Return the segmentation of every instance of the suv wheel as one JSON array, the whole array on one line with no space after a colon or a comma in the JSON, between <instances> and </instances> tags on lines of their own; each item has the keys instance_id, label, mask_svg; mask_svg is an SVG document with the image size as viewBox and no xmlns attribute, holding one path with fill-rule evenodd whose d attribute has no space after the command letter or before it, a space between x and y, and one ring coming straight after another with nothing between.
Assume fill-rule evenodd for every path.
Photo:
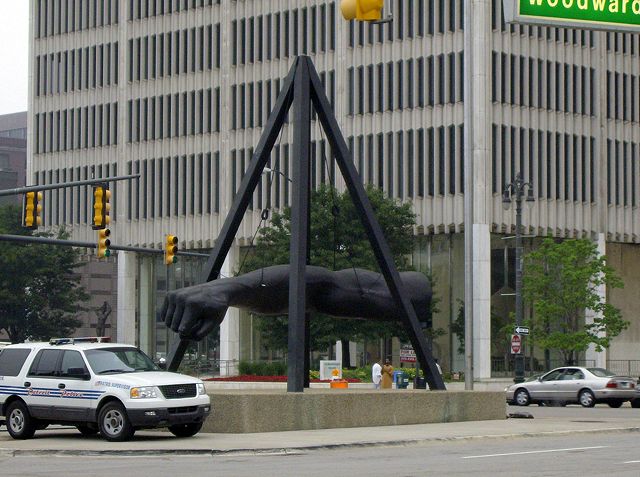
<instances>
[{"instance_id":1,"label":"suv wheel","mask_svg":"<svg viewBox=\"0 0 640 477\"><path fill-rule=\"evenodd\" d=\"M178 437L189 437L193 436L199 432L203 425L202 421L199 423L192 423L184 424L169 426L169 431L173 434Z\"/></svg>"},{"instance_id":2,"label":"suv wheel","mask_svg":"<svg viewBox=\"0 0 640 477\"><path fill-rule=\"evenodd\" d=\"M26 405L21 401L15 401L9 405L6 412L6 423L7 429L12 438L17 439L29 439L34 436L36 429L36 422L31 416Z\"/></svg>"},{"instance_id":3,"label":"suv wheel","mask_svg":"<svg viewBox=\"0 0 640 477\"><path fill-rule=\"evenodd\" d=\"M133 437L135 430L132 426L125 409L120 403L114 402L110 402L103 407L99 414L98 423L101 434L106 440L119 442L129 440Z\"/></svg>"}]
</instances>

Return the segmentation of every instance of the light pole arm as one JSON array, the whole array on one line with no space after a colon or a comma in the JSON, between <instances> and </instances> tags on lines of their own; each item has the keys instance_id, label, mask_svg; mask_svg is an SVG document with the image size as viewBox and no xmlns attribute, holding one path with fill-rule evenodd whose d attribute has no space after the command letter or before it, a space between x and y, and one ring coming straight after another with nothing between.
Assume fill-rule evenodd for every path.
<instances>
[{"instance_id":1,"label":"light pole arm","mask_svg":"<svg viewBox=\"0 0 640 477\"><path fill-rule=\"evenodd\" d=\"M120 176L114 177L110 177L63 183L36 185L10 189L0 190L0 196L17 195L28 192L34 192L46 190L50 190L75 187L79 186L97 184L108 182L112 182L130 179L139 179L141 174L133 174L131 175Z\"/></svg>"}]
</instances>

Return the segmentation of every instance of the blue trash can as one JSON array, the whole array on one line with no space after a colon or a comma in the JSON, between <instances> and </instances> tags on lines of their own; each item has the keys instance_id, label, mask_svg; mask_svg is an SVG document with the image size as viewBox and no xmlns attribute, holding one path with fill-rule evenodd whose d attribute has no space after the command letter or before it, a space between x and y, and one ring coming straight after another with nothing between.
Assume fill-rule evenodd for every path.
<instances>
[{"instance_id":1,"label":"blue trash can","mask_svg":"<svg viewBox=\"0 0 640 477\"><path fill-rule=\"evenodd\" d=\"M394 381L396 385L396 389L407 389L408 385L408 378L406 374L402 371L394 371L393 378Z\"/></svg>"}]
</instances>

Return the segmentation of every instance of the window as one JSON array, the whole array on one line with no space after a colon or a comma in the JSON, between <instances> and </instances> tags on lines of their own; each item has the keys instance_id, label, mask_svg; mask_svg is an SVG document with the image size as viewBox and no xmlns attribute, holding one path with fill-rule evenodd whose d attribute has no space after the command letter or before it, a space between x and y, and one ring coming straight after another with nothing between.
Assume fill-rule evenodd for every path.
<instances>
[{"instance_id":1,"label":"window","mask_svg":"<svg viewBox=\"0 0 640 477\"><path fill-rule=\"evenodd\" d=\"M30 349L22 348L11 348L9 349L5 349L0 352L0 376L16 376L18 375L31 351Z\"/></svg>"},{"instance_id":2,"label":"window","mask_svg":"<svg viewBox=\"0 0 640 477\"><path fill-rule=\"evenodd\" d=\"M62 350L50 349L43 349L38 354L33 362L28 374L30 376L51 377L55 377L57 368L58 362L62 354Z\"/></svg>"},{"instance_id":3,"label":"window","mask_svg":"<svg viewBox=\"0 0 640 477\"><path fill-rule=\"evenodd\" d=\"M88 373L85 363L80 352L66 350L63 355L61 365L60 376L67 378L75 378L79 379Z\"/></svg>"},{"instance_id":4,"label":"window","mask_svg":"<svg viewBox=\"0 0 640 477\"><path fill-rule=\"evenodd\" d=\"M559 380L564 370L565 369L558 369L560 370L555 370L545 375L540 379L543 381L552 381Z\"/></svg>"}]
</instances>

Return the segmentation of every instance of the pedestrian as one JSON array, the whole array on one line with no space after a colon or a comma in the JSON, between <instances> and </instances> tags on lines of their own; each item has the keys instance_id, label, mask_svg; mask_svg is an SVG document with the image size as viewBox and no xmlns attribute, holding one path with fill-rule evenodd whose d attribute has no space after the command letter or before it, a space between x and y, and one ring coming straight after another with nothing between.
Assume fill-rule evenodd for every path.
<instances>
[{"instance_id":1,"label":"pedestrian","mask_svg":"<svg viewBox=\"0 0 640 477\"><path fill-rule=\"evenodd\" d=\"M380 384L382 377L382 367L380 363L380 359L373 364L372 371L372 380L374 384L374 389L380 389Z\"/></svg>"},{"instance_id":2,"label":"pedestrian","mask_svg":"<svg viewBox=\"0 0 640 477\"><path fill-rule=\"evenodd\" d=\"M394 369L391 364L389 359L386 359L383 367L382 368L382 386L381 384L382 389L391 389L393 380L393 373Z\"/></svg>"}]
</instances>

